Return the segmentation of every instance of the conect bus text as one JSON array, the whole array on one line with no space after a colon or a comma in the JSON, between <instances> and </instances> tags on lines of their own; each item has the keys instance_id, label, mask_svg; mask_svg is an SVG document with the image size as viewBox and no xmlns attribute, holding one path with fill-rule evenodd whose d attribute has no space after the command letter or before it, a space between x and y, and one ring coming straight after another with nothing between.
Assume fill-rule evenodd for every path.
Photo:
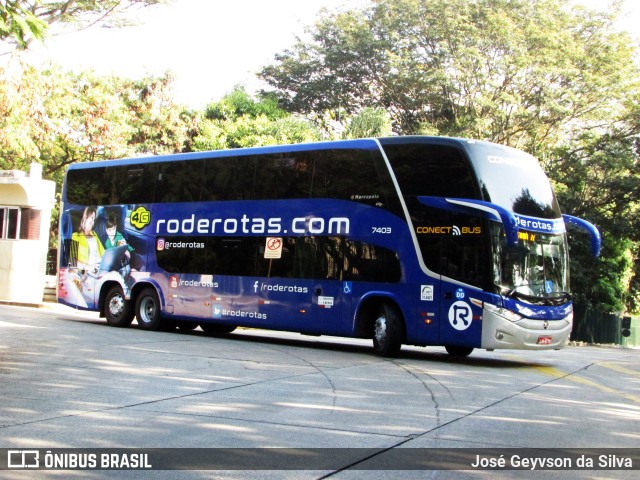
<instances>
[{"instance_id":1,"label":"conect bus text","mask_svg":"<svg viewBox=\"0 0 640 480\"><path fill-rule=\"evenodd\" d=\"M284 222L282 218L251 218L245 214L238 218L198 218L194 214L184 219L157 219L155 232L159 234L213 234L217 233L234 234L278 234L282 233L305 234L342 234L346 235L350 233L350 220L346 217L331 217L326 219L321 217L295 217L287 228L283 227Z\"/></svg>"}]
</instances>

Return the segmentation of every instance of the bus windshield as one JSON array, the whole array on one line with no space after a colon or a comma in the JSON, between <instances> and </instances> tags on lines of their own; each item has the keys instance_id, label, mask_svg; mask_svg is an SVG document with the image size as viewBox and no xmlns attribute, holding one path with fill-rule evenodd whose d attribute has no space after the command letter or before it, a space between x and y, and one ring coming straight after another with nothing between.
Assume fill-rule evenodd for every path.
<instances>
[{"instance_id":1,"label":"bus windshield","mask_svg":"<svg viewBox=\"0 0 640 480\"><path fill-rule=\"evenodd\" d=\"M501 206L515 213L538 218L554 219L562 216L552 188L548 179L534 157L524 152L508 147L482 142L474 142L467 146L471 161L478 176L483 199Z\"/></svg>"},{"instance_id":2,"label":"bus windshield","mask_svg":"<svg viewBox=\"0 0 640 480\"><path fill-rule=\"evenodd\" d=\"M518 246L507 246L502 225L492 222L492 251L494 282L502 294L537 304L547 304L557 302L564 302L568 300L569 278L569 272L566 235L554 235L530 232L520 230Z\"/></svg>"}]
</instances>

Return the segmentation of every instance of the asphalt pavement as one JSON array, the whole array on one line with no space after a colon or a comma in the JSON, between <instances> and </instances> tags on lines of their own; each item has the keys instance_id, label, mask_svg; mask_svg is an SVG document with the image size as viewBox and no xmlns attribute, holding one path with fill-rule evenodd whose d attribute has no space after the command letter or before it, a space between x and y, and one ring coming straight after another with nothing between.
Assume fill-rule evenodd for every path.
<instances>
[{"instance_id":1,"label":"asphalt pavement","mask_svg":"<svg viewBox=\"0 0 640 480\"><path fill-rule=\"evenodd\" d=\"M640 451L640 351L626 348L572 347L557 351L475 351L467 359L453 359L441 348L403 347L399 358L385 359L373 355L370 341L240 329L230 335L214 336L198 330L184 333L150 332L136 328L112 328L95 315L48 303L41 308L0 305L0 454L17 463L23 451L39 451L40 470L14 468L0 471L0 478L41 478L330 478L342 480L369 478L638 478L636 456ZM405 469L416 462L449 458L450 453L487 455L487 462L513 459L514 448L518 455L532 448L535 455L570 454L566 449L578 449L597 462L592 468L579 469L573 456L571 469L496 469L472 468L468 457L458 459L469 466ZM42 469L46 454L95 454L98 466L103 453L145 454L154 469L85 468ZM262 455L266 449L279 449L269 465ZM222 452L233 463L209 464ZM282 456L289 448L295 457ZM625 459L636 463L629 469Z\"/></svg>"}]
</instances>

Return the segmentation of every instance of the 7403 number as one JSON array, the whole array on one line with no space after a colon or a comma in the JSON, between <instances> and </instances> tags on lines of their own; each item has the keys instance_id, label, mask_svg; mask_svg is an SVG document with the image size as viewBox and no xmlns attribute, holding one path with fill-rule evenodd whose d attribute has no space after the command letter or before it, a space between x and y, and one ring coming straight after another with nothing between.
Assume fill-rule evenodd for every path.
<instances>
[{"instance_id":1,"label":"7403 number","mask_svg":"<svg viewBox=\"0 0 640 480\"><path fill-rule=\"evenodd\" d=\"M372 227L372 233L385 234L390 234L393 232L392 231L391 227Z\"/></svg>"}]
</instances>

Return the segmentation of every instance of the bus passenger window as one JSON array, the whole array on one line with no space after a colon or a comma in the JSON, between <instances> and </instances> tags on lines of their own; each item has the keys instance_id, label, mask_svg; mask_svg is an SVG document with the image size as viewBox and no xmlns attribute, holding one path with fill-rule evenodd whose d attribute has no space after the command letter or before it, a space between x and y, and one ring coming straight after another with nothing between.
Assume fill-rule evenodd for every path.
<instances>
[{"instance_id":1,"label":"bus passenger window","mask_svg":"<svg viewBox=\"0 0 640 480\"><path fill-rule=\"evenodd\" d=\"M382 158L369 151L345 149L346 150L337 150L319 151L315 163L311 194L313 198L326 198L343 199L390 209L399 209L399 203L392 182Z\"/></svg>"},{"instance_id":2,"label":"bus passenger window","mask_svg":"<svg viewBox=\"0 0 640 480\"><path fill-rule=\"evenodd\" d=\"M285 199L310 198L311 175L313 168L313 156L308 152L296 152L296 153L273 155L262 155L257 157L257 173L253 198L257 200L266 199Z\"/></svg>"},{"instance_id":3,"label":"bus passenger window","mask_svg":"<svg viewBox=\"0 0 640 480\"><path fill-rule=\"evenodd\" d=\"M401 275L401 270L400 263L396 254L390 250L382 247L355 241L347 241L346 250L345 275L344 279L375 282L384 282L395 283L400 281Z\"/></svg>"},{"instance_id":4,"label":"bus passenger window","mask_svg":"<svg viewBox=\"0 0 640 480\"><path fill-rule=\"evenodd\" d=\"M102 168L69 170L66 181L67 189L66 195L70 203L81 205L93 205L108 204L112 203L113 191L116 187L114 183L114 169Z\"/></svg>"},{"instance_id":5,"label":"bus passenger window","mask_svg":"<svg viewBox=\"0 0 640 480\"><path fill-rule=\"evenodd\" d=\"M212 254L212 265L209 273L222 275L255 276L256 266L257 237L215 237L211 238L213 246L210 253Z\"/></svg>"},{"instance_id":6,"label":"bus passenger window","mask_svg":"<svg viewBox=\"0 0 640 480\"><path fill-rule=\"evenodd\" d=\"M254 156L240 156L234 157L210 158L205 161L202 189L200 199L202 201L247 200L252 199L253 185L254 181L256 160Z\"/></svg>"},{"instance_id":7,"label":"bus passenger window","mask_svg":"<svg viewBox=\"0 0 640 480\"><path fill-rule=\"evenodd\" d=\"M111 201L105 203L110 204L130 204L149 203L153 202L156 184L158 164L154 163L149 163L132 166L120 166L113 169L115 174L113 180L115 184Z\"/></svg>"},{"instance_id":8,"label":"bus passenger window","mask_svg":"<svg viewBox=\"0 0 640 480\"><path fill-rule=\"evenodd\" d=\"M401 189L403 196L430 196L472 198L479 198L479 193L473 173L463 154L458 148L444 145L431 145L416 143L411 144L385 145L384 149L387 154Z\"/></svg>"},{"instance_id":9,"label":"bus passenger window","mask_svg":"<svg viewBox=\"0 0 640 480\"><path fill-rule=\"evenodd\" d=\"M205 160L190 160L188 161L177 161L159 164L158 181L156 189L155 201L160 203L169 202L191 202L199 200Z\"/></svg>"}]
</instances>

